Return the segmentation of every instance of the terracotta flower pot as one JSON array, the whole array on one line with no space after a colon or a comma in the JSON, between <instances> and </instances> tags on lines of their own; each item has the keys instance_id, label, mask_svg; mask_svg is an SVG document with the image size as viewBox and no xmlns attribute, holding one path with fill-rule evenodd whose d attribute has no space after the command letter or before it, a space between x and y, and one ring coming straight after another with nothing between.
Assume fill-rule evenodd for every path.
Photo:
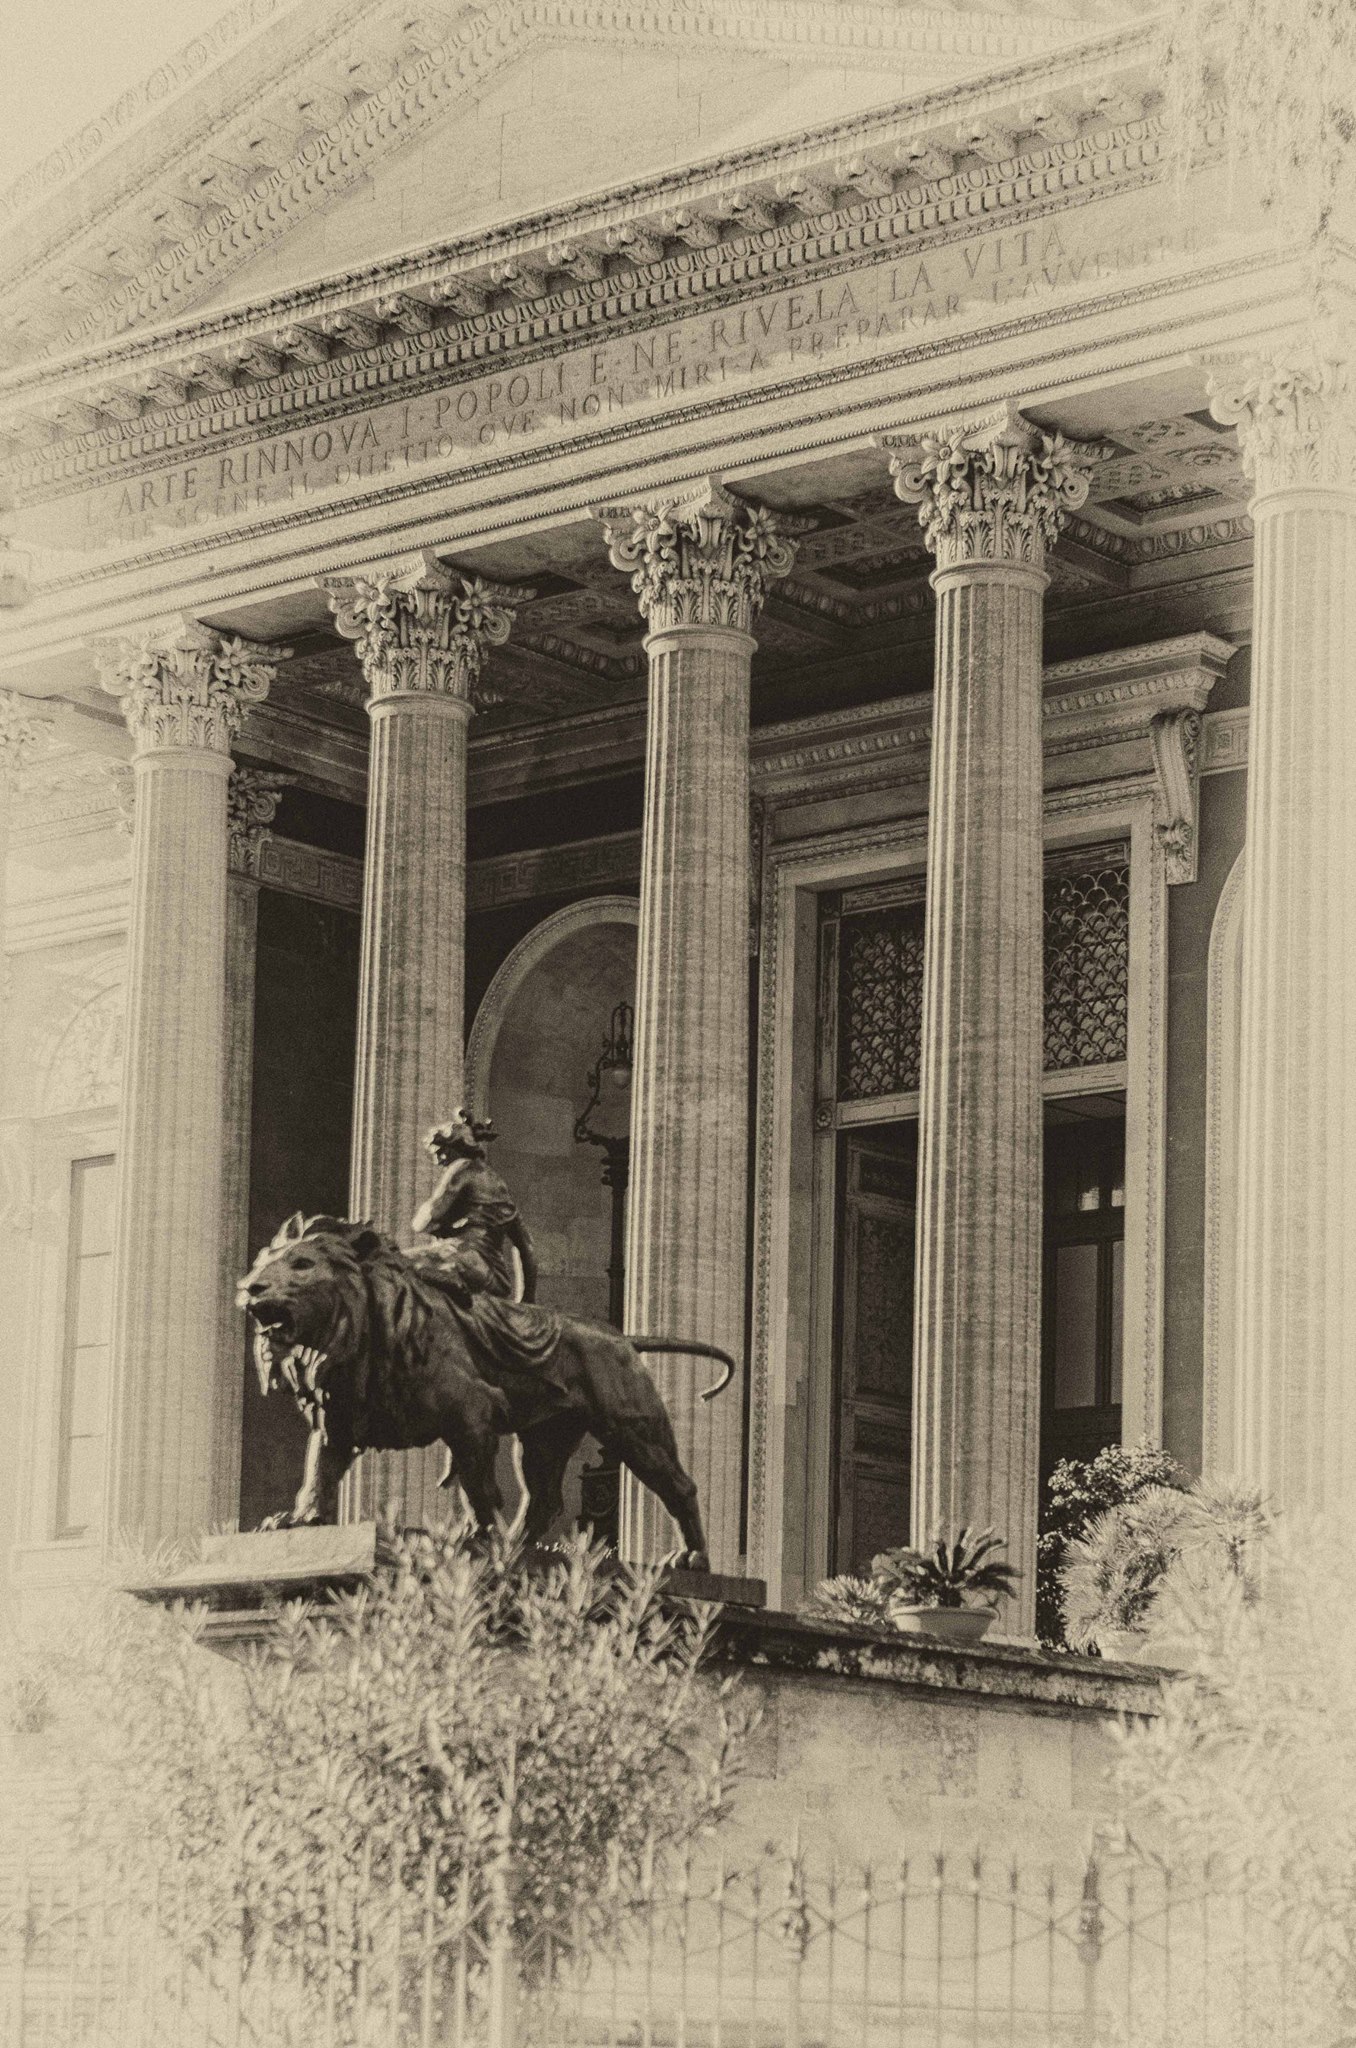
<instances>
[{"instance_id":1,"label":"terracotta flower pot","mask_svg":"<svg viewBox=\"0 0 1356 2048\"><path fill-rule=\"evenodd\" d=\"M995 1617L995 1610L989 1607L944 1608L913 1605L898 1605L890 1609L890 1622L903 1633L929 1636L959 1644L976 1643L986 1634Z\"/></svg>"}]
</instances>

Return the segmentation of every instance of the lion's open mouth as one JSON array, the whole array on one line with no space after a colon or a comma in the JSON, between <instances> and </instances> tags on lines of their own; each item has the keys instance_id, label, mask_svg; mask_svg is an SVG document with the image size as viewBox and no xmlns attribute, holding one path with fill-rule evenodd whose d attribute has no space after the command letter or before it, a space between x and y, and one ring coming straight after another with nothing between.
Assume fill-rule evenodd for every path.
<instances>
[{"instance_id":1,"label":"lion's open mouth","mask_svg":"<svg viewBox=\"0 0 1356 2048\"><path fill-rule=\"evenodd\" d=\"M292 1309L287 1304L258 1303L250 1305L250 1312L260 1333L267 1336L277 1347L290 1344L295 1334L295 1323Z\"/></svg>"}]
</instances>

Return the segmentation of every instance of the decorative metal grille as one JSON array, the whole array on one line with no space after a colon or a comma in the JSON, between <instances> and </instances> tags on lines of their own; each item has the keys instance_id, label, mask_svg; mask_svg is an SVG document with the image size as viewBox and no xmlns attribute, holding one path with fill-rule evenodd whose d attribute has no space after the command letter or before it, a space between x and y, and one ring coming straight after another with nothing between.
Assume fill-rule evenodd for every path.
<instances>
[{"instance_id":1,"label":"decorative metal grille","mask_svg":"<svg viewBox=\"0 0 1356 2048\"><path fill-rule=\"evenodd\" d=\"M916 902L843 919L840 937L839 1099L850 1101L915 1090L919 1086L923 973L924 904Z\"/></svg>"},{"instance_id":2,"label":"decorative metal grille","mask_svg":"<svg viewBox=\"0 0 1356 2048\"><path fill-rule=\"evenodd\" d=\"M1122 1061L1126 1056L1129 912L1129 865L1119 849L1108 859L1105 851L1094 866L1063 865L1046 875L1044 903L1045 1070L1059 1071ZM842 917L839 953L839 1101L849 1102L911 1092L920 1086L924 904L916 901Z\"/></svg>"},{"instance_id":3,"label":"decorative metal grille","mask_svg":"<svg viewBox=\"0 0 1356 2048\"><path fill-rule=\"evenodd\" d=\"M1044 1065L1047 1072L1121 1061L1126 1057L1129 917L1129 866L1122 860L1096 867L1047 875L1045 885L1044 934Z\"/></svg>"}]
</instances>

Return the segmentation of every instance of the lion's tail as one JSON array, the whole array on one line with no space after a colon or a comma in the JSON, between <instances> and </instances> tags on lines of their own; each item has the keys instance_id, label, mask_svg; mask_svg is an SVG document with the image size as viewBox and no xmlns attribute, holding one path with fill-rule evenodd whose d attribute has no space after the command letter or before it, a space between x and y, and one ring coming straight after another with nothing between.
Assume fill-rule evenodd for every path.
<instances>
[{"instance_id":1,"label":"lion's tail","mask_svg":"<svg viewBox=\"0 0 1356 2048\"><path fill-rule=\"evenodd\" d=\"M638 1336L628 1334L627 1340L639 1354L647 1352L690 1355L715 1358L724 1366L722 1378L709 1388L702 1391L701 1400L706 1401L713 1399L728 1386L736 1371L736 1359L723 1348L704 1341L666 1336Z\"/></svg>"}]
</instances>

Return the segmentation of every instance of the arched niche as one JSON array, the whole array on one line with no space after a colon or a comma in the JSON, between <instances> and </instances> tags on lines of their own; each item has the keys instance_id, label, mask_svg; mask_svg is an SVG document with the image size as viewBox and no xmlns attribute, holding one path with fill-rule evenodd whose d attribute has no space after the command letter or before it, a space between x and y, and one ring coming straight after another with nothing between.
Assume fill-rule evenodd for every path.
<instances>
[{"instance_id":1,"label":"arched niche","mask_svg":"<svg viewBox=\"0 0 1356 2048\"><path fill-rule=\"evenodd\" d=\"M605 896L571 905L544 920L520 942L498 970L477 1012L467 1049L465 1095L475 1115L492 1117L499 1135L492 1149L493 1164L516 1194L536 1244L540 1267L539 1298L547 1304L601 1320L606 1318L612 1196L602 1182L603 1154L596 1148L574 1142L573 1126L587 1099L586 1075L597 1060L615 1005L634 1000L637 904L628 897Z\"/></svg>"},{"instance_id":2,"label":"arched niche","mask_svg":"<svg viewBox=\"0 0 1356 2048\"><path fill-rule=\"evenodd\" d=\"M1235 1468L1236 1331L1234 1326L1235 1252L1242 1010L1243 868L1245 854L1240 852L1223 887L1213 923L1208 957L1206 1115L1203 1467L1207 1473L1230 1474Z\"/></svg>"}]
</instances>

